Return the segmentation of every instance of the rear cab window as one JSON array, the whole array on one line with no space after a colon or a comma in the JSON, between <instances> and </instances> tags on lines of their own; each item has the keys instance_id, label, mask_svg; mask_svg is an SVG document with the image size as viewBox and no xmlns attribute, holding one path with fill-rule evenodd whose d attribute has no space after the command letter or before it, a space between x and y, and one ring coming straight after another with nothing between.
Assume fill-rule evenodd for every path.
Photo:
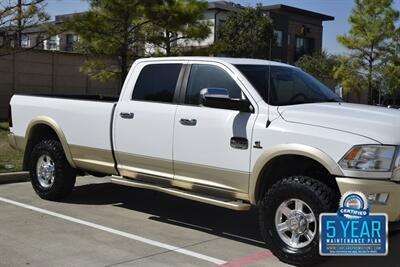
<instances>
[{"instance_id":1,"label":"rear cab window","mask_svg":"<svg viewBox=\"0 0 400 267\"><path fill-rule=\"evenodd\" d=\"M179 77L183 64L167 63L163 63L161 64L150 64L145 66L141 71L135 85L132 96L132 100L143 101L159 102L164 103L173 103L174 95L176 90L177 84Z\"/></svg>"}]
</instances>

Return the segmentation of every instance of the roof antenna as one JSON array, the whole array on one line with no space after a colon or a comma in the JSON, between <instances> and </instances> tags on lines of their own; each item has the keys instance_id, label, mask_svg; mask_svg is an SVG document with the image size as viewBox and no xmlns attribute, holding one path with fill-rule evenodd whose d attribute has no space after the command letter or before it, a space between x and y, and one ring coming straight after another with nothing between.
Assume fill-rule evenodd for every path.
<instances>
[{"instance_id":1,"label":"roof antenna","mask_svg":"<svg viewBox=\"0 0 400 267\"><path fill-rule=\"evenodd\" d=\"M268 117L267 119L266 128L268 128L270 126L271 122L269 118L270 118L270 103L271 79L271 65L269 61L268 70L268 74L267 78L268 80L267 85L268 83L267 94L267 102L268 106L267 117ZM269 52L270 61L272 57L272 38L270 38L269 50L270 54Z\"/></svg>"}]
</instances>

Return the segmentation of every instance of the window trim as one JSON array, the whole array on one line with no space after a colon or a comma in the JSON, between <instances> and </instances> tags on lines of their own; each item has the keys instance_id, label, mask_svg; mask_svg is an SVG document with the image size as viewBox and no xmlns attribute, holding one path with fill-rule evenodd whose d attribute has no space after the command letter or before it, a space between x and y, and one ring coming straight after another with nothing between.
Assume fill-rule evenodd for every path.
<instances>
[{"instance_id":1,"label":"window trim","mask_svg":"<svg viewBox=\"0 0 400 267\"><path fill-rule=\"evenodd\" d=\"M176 105L179 103L179 99L183 80L188 64L187 64L183 62L176 62L166 63L162 62L160 63L156 63L144 64L144 65L140 70L137 76L129 97L129 101L146 102L150 103L163 104L169 104ZM135 90L136 84L144 68L145 68L153 65L181 65L181 67L177 80L173 95L172 102L163 102L150 100L134 99L133 97Z\"/></svg>"}]
</instances>

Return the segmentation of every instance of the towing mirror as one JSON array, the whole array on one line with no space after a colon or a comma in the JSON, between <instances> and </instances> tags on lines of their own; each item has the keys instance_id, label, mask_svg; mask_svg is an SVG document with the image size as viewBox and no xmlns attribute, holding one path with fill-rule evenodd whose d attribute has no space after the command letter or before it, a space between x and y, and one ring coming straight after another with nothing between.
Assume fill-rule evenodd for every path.
<instances>
[{"instance_id":1,"label":"towing mirror","mask_svg":"<svg viewBox=\"0 0 400 267\"><path fill-rule=\"evenodd\" d=\"M205 88L200 91L200 104L207 107L218 108L222 109L237 110L243 112L253 112L253 108L248 100L240 99L234 99L229 97L229 93L227 89L223 88Z\"/></svg>"}]
</instances>

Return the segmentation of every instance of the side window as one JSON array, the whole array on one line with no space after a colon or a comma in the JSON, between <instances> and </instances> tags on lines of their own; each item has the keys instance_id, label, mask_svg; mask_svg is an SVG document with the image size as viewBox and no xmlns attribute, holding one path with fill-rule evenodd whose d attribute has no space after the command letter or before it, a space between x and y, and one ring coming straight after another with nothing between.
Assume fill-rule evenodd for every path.
<instances>
[{"instance_id":1,"label":"side window","mask_svg":"<svg viewBox=\"0 0 400 267\"><path fill-rule=\"evenodd\" d=\"M242 98L241 90L234 80L230 77L228 73L222 69L216 66L211 65L199 64L193 64L190 73L186 91L185 104L199 105L200 91L205 88L223 88L228 90L230 98Z\"/></svg>"},{"instance_id":2,"label":"side window","mask_svg":"<svg viewBox=\"0 0 400 267\"><path fill-rule=\"evenodd\" d=\"M167 103L172 103L176 87L182 64L152 64L144 67L141 71L135 85L132 97L133 100L146 101L162 102Z\"/></svg>"}]
</instances>

